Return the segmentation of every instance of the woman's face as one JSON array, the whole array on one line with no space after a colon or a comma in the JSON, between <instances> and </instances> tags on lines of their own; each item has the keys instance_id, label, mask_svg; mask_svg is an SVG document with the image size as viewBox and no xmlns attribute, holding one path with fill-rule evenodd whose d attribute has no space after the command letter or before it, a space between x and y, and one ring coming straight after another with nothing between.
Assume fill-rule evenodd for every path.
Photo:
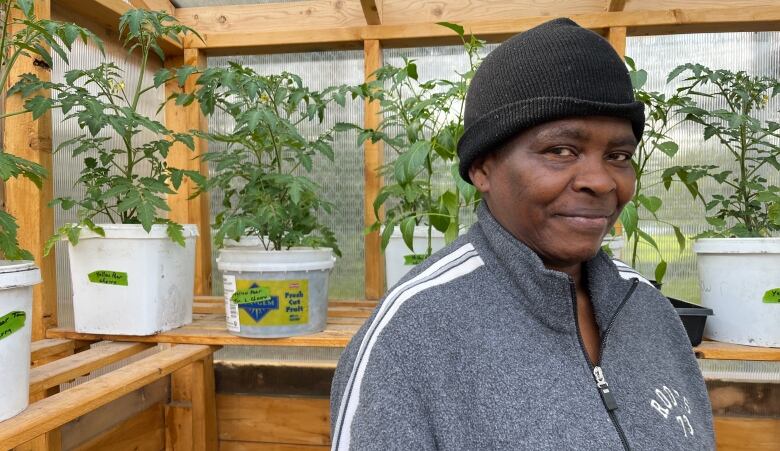
<instances>
[{"instance_id":1,"label":"woman's face","mask_svg":"<svg viewBox=\"0 0 780 451\"><path fill-rule=\"evenodd\" d=\"M504 148L473 164L470 170L470 176L476 187L482 192L491 212L500 224L539 255L547 267L559 269L572 266L592 258L597 252L604 237L615 223L623 207L633 196L636 180L631 158L637 145L629 120L609 117L583 117L564 119L546 123L524 131L507 143Z\"/></svg>"}]
</instances>

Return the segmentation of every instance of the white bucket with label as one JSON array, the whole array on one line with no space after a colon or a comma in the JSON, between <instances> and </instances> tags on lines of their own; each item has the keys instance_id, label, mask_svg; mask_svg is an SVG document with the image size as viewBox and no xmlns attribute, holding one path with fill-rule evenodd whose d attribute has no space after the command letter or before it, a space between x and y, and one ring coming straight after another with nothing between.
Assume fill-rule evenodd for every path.
<instances>
[{"instance_id":1,"label":"white bucket with label","mask_svg":"<svg viewBox=\"0 0 780 451\"><path fill-rule=\"evenodd\" d=\"M258 337L262 338L285 337L315 333L324 330L327 321L328 283L329 274L334 265L335 259L330 248L295 248L288 250L266 250L261 246L240 245L221 249L217 261L218 268L223 274L223 280L227 328L230 333L244 337Z\"/></svg>"},{"instance_id":2,"label":"white bucket with label","mask_svg":"<svg viewBox=\"0 0 780 451\"><path fill-rule=\"evenodd\" d=\"M32 315L32 294L33 286L41 282L40 270L31 261L0 261L0 421L7 419L27 408L29 392L30 347Z\"/></svg>"},{"instance_id":3,"label":"white bucket with label","mask_svg":"<svg viewBox=\"0 0 780 451\"><path fill-rule=\"evenodd\" d=\"M780 238L710 238L696 240L692 247L697 256L702 305L713 310L715 314L707 319L704 335L713 340L752 346L780 347Z\"/></svg>"},{"instance_id":4,"label":"white bucket with label","mask_svg":"<svg viewBox=\"0 0 780 451\"><path fill-rule=\"evenodd\" d=\"M128 335L150 335L175 328L192 322L192 305L194 292L195 246L198 233L196 225L184 225L185 247L175 243L166 235L166 225L154 225L150 233L145 232L141 225L127 224L101 224L106 236L102 237L88 230L82 230L77 246L69 245L69 257L73 291L73 307L76 332L88 333Z\"/></svg>"},{"instance_id":5,"label":"white bucket with label","mask_svg":"<svg viewBox=\"0 0 780 451\"><path fill-rule=\"evenodd\" d=\"M388 290L391 288L417 264L424 260L418 256L426 254L428 243L428 226L416 226L414 230L413 246L414 250L410 250L404 241L399 227L395 227L387 246L384 251L385 261L386 285ZM433 253L445 247L445 241L444 234L433 228L431 245Z\"/></svg>"}]
</instances>

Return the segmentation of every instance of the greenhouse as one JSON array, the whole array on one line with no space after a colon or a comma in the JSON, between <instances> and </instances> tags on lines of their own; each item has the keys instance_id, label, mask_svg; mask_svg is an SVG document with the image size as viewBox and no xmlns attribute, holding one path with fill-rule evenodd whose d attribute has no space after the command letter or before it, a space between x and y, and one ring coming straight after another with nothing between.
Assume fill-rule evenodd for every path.
<instances>
[{"instance_id":1,"label":"greenhouse","mask_svg":"<svg viewBox=\"0 0 780 451\"><path fill-rule=\"evenodd\" d=\"M780 450L780 2L773 0L574 0L563 2L536 0L0 0L0 118L0 450L252 450L581 449Z\"/></svg>"}]
</instances>

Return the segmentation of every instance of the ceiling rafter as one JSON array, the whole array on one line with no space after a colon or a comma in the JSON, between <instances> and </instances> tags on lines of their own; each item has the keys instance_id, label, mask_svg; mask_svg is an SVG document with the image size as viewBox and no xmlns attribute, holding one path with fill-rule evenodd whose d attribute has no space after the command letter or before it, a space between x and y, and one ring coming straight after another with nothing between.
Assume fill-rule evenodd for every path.
<instances>
[{"instance_id":1,"label":"ceiling rafter","mask_svg":"<svg viewBox=\"0 0 780 451\"><path fill-rule=\"evenodd\" d=\"M383 0L360 0L361 5L363 10L367 25L382 25L382 4Z\"/></svg>"}]
</instances>

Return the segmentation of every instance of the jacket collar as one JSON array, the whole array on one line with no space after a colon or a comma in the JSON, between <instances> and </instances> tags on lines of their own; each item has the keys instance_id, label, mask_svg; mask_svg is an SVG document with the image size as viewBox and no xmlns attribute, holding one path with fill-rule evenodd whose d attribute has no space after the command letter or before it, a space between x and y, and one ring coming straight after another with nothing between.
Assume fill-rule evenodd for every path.
<instances>
[{"instance_id":1,"label":"jacket collar","mask_svg":"<svg viewBox=\"0 0 780 451\"><path fill-rule=\"evenodd\" d=\"M507 289L518 294L515 301L538 320L555 331L570 333L575 333L576 329L574 314L574 287L572 278L564 273L546 268L537 254L512 235L494 218L483 201L477 211L478 221L469 231L469 240L473 243L485 262L487 270L493 270L498 282L506 285ZM632 282L622 279L608 254L600 250L597 255L585 263L584 276L591 298L596 319L602 335L630 289Z\"/></svg>"}]
</instances>

